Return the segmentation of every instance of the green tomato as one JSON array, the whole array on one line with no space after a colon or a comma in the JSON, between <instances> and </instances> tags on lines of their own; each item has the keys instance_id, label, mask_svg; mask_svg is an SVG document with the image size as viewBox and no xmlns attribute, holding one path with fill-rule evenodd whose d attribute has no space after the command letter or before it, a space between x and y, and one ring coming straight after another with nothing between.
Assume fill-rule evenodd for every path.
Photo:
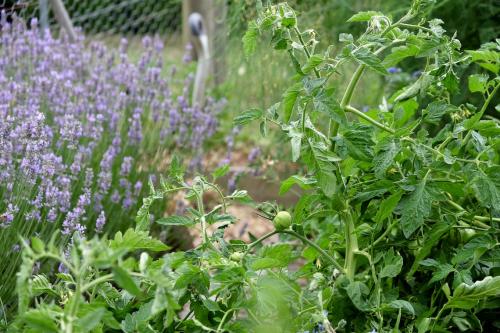
<instances>
[{"instance_id":1,"label":"green tomato","mask_svg":"<svg viewBox=\"0 0 500 333\"><path fill-rule=\"evenodd\" d=\"M411 253L416 257L418 254L422 245L422 243L415 239L415 240L410 241L408 244L408 248Z\"/></svg>"},{"instance_id":2,"label":"green tomato","mask_svg":"<svg viewBox=\"0 0 500 333\"><path fill-rule=\"evenodd\" d=\"M237 262L241 261L243 259L244 253L242 252L235 252L230 255L230 260Z\"/></svg>"},{"instance_id":3,"label":"green tomato","mask_svg":"<svg viewBox=\"0 0 500 333\"><path fill-rule=\"evenodd\" d=\"M470 239L476 235L476 231L474 229L466 228L460 228L459 231L461 238L462 242L465 243L469 241Z\"/></svg>"},{"instance_id":4,"label":"green tomato","mask_svg":"<svg viewBox=\"0 0 500 333\"><path fill-rule=\"evenodd\" d=\"M277 230L283 230L289 228L291 225L291 215L286 211L282 211L278 212L273 221L274 225Z\"/></svg>"}]
</instances>

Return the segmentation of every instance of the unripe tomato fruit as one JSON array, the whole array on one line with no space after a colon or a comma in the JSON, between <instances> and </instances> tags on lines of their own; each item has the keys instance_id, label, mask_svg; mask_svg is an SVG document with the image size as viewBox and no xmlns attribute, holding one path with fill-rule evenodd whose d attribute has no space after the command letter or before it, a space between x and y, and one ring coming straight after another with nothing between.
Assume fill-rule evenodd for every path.
<instances>
[{"instance_id":1,"label":"unripe tomato fruit","mask_svg":"<svg viewBox=\"0 0 500 333\"><path fill-rule=\"evenodd\" d=\"M462 242L465 243L469 241L472 237L476 235L476 231L474 229L466 228L460 228L459 231L461 238Z\"/></svg>"},{"instance_id":2,"label":"unripe tomato fruit","mask_svg":"<svg viewBox=\"0 0 500 333\"><path fill-rule=\"evenodd\" d=\"M291 225L291 215L286 211L279 211L273 220L274 225L277 230L283 230L289 228Z\"/></svg>"},{"instance_id":3,"label":"unripe tomato fruit","mask_svg":"<svg viewBox=\"0 0 500 333\"><path fill-rule=\"evenodd\" d=\"M244 255L244 253L242 252L235 252L230 255L230 260L237 262L241 261Z\"/></svg>"}]
</instances>

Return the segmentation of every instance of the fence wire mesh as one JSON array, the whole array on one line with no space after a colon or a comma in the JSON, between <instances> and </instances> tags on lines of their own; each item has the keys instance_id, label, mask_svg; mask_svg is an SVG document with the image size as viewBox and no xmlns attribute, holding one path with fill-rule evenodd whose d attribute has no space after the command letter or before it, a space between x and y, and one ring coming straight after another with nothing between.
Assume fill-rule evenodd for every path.
<instances>
[{"instance_id":1,"label":"fence wire mesh","mask_svg":"<svg viewBox=\"0 0 500 333\"><path fill-rule=\"evenodd\" d=\"M118 34L122 35L135 34L161 34L181 30L182 13L182 0L66 0L62 0L75 27L79 27L87 34ZM54 26L56 22L50 6L50 0L0 0L0 10L4 10L9 15L15 14L28 20L36 16L43 24L45 18L48 25Z\"/></svg>"}]
</instances>

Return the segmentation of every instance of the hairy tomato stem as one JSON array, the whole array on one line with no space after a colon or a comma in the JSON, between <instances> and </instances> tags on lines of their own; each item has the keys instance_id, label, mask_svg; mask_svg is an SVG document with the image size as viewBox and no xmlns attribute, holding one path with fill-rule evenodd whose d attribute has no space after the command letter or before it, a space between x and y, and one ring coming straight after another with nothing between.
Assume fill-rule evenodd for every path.
<instances>
[{"instance_id":1,"label":"hairy tomato stem","mask_svg":"<svg viewBox=\"0 0 500 333\"><path fill-rule=\"evenodd\" d=\"M353 219L351 214L349 211L345 211L340 214L342 221L343 219L345 230L346 247L345 262L345 272L349 280L353 280L355 275L356 267L356 256L355 256L358 251L358 242L357 237L355 233L355 228Z\"/></svg>"},{"instance_id":2,"label":"hairy tomato stem","mask_svg":"<svg viewBox=\"0 0 500 333\"><path fill-rule=\"evenodd\" d=\"M334 267L338 269L341 273L345 273L344 268L330 255L319 246L315 243L303 236L291 230L276 230L265 235L253 242L248 245L248 247L243 256L243 258L249 253L252 248L261 243L266 239L276 234L288 234L294 237L300 239L304 243L312 247L317 251L324 257L333 264Z\"/></svg>"}]
</instances>

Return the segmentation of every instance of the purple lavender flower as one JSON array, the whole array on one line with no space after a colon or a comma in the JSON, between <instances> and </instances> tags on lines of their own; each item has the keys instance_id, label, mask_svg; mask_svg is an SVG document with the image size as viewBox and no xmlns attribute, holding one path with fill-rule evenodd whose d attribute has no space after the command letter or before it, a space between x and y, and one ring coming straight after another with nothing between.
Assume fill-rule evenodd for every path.
<instances>
[{"instance_id":1,"label":"purple lavender flower","mask_svg":"<svg viewBox=\"0 0 500 333\"><path fill-rule=\"evenodd\" d=\"M417 78L421 76L422 72L421 70L416 70L418 71L414 71L412 74L412 77L415 78Z\"/></svg>"},{"instance_id":2,"label":"purple lavender flower","mask_svg":"<svg viewBox=\"0 0 500 333\"><path fill-rule=\"evenodd\" d=\"M7 207L7 211L4 213L0 215L0 228L5 228L9 226L14 220L16 214L19 210L19 208L11 203L9 203Z\"/></svg>"},{"instance_id":3,"label":"purple lavender flower","mask_svg":"<svg viewBox=\"0 0 500 333\"><path fill-rule=\"evenodd\" d=\"M248 162L250 163L254 163L259 157L261 153L261 151L259 147L254 147L256 148L252 148L248 155Z\"/></svg>"},{"instance_id":4,"label":"purple lavender flower","mask_svg":"<svg viewBox=\"0 0 500 333\"><path fill-rule=\"evenodd\" d=\"M131 171L132 167L133 157L127 156L128 157L124 157L121 167L120 175L123 176L128 176Z\"/></svg>"},{"instance_id":5,"label":"purple lavender flower","mask_svg":"<svg viewBox=\"0 0 500 333\"><path fill-rule=\"evenodd\" d=\"M183 62L187 64L188 63L190 63L193 59L193 45L190 43L189 43L185 45L185 50L183 58Z\"/></svg>"},{"instance_id":6,"label":"purple lavender flower","mask_svg":"<svg viewBox=\"0 0 500 333\"><path fill-rule=\"evenodd\" d=\"M104 226L106 222L105 212L101 211L96 221L95 229L97 233L102 233Z\"/></svg>"}]
</instances>

